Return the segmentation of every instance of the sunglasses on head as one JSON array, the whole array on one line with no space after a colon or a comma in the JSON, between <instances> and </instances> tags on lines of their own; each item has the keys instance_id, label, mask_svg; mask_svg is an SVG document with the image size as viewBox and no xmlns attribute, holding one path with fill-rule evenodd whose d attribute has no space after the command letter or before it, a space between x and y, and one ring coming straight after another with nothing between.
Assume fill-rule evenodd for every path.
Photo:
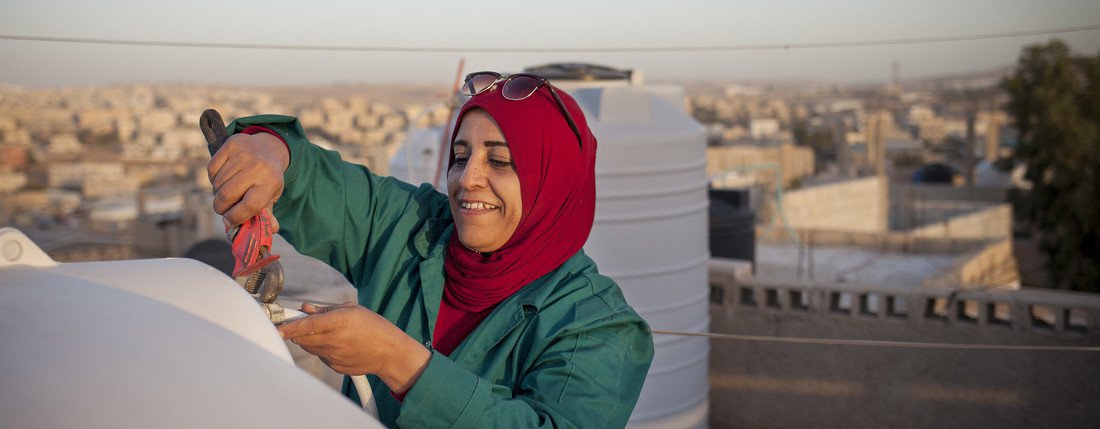
<instances>
[{"instance_id":1,"label":"sunglasses on head","mask_svg":"<svg viewBox=\"0 0 1100 429\"><path fill-rule=\"evenodd\" d=\"M500 84L501 93L506 100L517 101L526 99L535 93L539 87L545 84L578 140L579 144L583 147L581 135L571 115L554 88L546 78L531 74L514 74L505 76L495 72L483 71L468 74L459 92L464 95L471 96L482 93Z\"/></svg>"}]
</instances>

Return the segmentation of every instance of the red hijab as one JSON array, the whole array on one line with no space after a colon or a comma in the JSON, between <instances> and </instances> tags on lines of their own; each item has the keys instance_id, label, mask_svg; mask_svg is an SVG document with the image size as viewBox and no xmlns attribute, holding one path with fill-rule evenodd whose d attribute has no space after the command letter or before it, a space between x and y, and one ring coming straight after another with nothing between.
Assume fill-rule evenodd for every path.
<instances>
[{"instance_id":1,"label":"red hijab","mask_svg":"<svg viewBox=\"0 0 1100 429\"><path fill-rule=\"evenodd\" d=\"M452 234L445 259L446 297L455 307L468 312L480 312L495 305L534 280L554 270L581 249L588 237L593 223L595 204L594 164L597 145L582 111L572 97L560 89L556 90L580 131L583 144L578 146L577 138L545 84L528 98L518 101L505 100L499 89L488 90L469 99L459 113L456 124L460 124L465 114L473 109L481 109L493 117L505 137L520 182L522 209L520 222L512 236L500 249L486 255L468 249L460 243L457 231ZM448 168L453 165L454 156L452 151ZM457 125L450 141L456 139Z\"/></svg>"}]
</instances>

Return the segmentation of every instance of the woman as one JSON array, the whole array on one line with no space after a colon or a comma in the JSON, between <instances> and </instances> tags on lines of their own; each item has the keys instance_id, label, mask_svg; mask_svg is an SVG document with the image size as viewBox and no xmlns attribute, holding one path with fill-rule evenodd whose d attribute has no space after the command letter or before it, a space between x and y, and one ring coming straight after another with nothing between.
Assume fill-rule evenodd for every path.
<instances>
[{"instance_id":1,"label":"woman","mask_svg":"<svg viewBox=\"0 0 1100 429\"><path fill-rule=\"evenodd\" d=\"M279 325L279 332L345 375L369 374L381 421L390 427L624 427L636 401L654 352L649 328L626 302L614 281L598 274L595 264L581 250L592 226L594 211L594 166L596 142L576 101L538 76L483 73L470 74L462 92L472 96L459 112L448 171L448 195L372 174L362 166L341 161L338 154L312 146L295 118L270 115L239 119L228 127L236 133L212 159L208 170L216 192L214 209L236 225L271 203L282 234L299 251L328 263L347 277L358 290L358 302L323 309L304 303L308 317ZM344 394L358 399L345 376Z\"/></svg>"}]
</instances>

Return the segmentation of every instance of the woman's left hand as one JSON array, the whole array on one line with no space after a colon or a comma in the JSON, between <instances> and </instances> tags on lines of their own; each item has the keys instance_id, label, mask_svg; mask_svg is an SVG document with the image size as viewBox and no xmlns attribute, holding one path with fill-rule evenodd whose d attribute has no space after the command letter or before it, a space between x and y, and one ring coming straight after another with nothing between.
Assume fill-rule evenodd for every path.
<instances>
[{"instance_id":1,"label":"woman's left hand","mask_svg":"<svg viewBox=\"0 0 1100 429\"><path fill-rule=\"evenodd\" d=\"M304 302L301 310L309 316L279 324L277 328L283 338L301 346L304 350L319 357L322 361L336 372L349 375L376 374L397 394L403 393L411 387L427 365L431 352L417 341L375 312L350 302L333 306L323 307Z\"/></svg>"}]
</instances>

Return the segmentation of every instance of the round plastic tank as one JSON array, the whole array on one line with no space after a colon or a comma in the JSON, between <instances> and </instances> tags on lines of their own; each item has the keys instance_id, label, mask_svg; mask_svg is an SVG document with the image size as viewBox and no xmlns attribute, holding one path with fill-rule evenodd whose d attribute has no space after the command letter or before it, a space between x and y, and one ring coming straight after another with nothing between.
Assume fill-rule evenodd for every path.
<instances>
[{"instance_id":1,"label":"round plastic tank","mask_svg":"<svg viewBox=\"0 0 1100 429\"><path fill-rule=\"evenodd\" d=\"M568 81L554 81L580 103L599 142L596 167L597 202L594 228L585 246L586 253L597 261L600 271L616 280L630 303L655 330L697 333L708 332L708 202L705 169L705 129L683 110L683 90L677 87L649 86L571 87ZM705 337L655 334L655 356L629 427L698 428L707 426L709 344Z\"/></svg>"},{"instance_id":2,"label":"round plastic tank","mask_svg":"<svg viewBox=\"0 0 1100 429\"><path fill-rule=\"evenodd\" d=\"M202 263L188 259L161 259L71 263L56 263L22 233L12 228L0 228L0 340L5 346L0 348L0 428L65 428L88 427L189 429L211 427L324 428L382 428L381 424L338 393L293 365L292 357L279 334L252 297L231 278Z\"/></svg>"}]
</instances>

